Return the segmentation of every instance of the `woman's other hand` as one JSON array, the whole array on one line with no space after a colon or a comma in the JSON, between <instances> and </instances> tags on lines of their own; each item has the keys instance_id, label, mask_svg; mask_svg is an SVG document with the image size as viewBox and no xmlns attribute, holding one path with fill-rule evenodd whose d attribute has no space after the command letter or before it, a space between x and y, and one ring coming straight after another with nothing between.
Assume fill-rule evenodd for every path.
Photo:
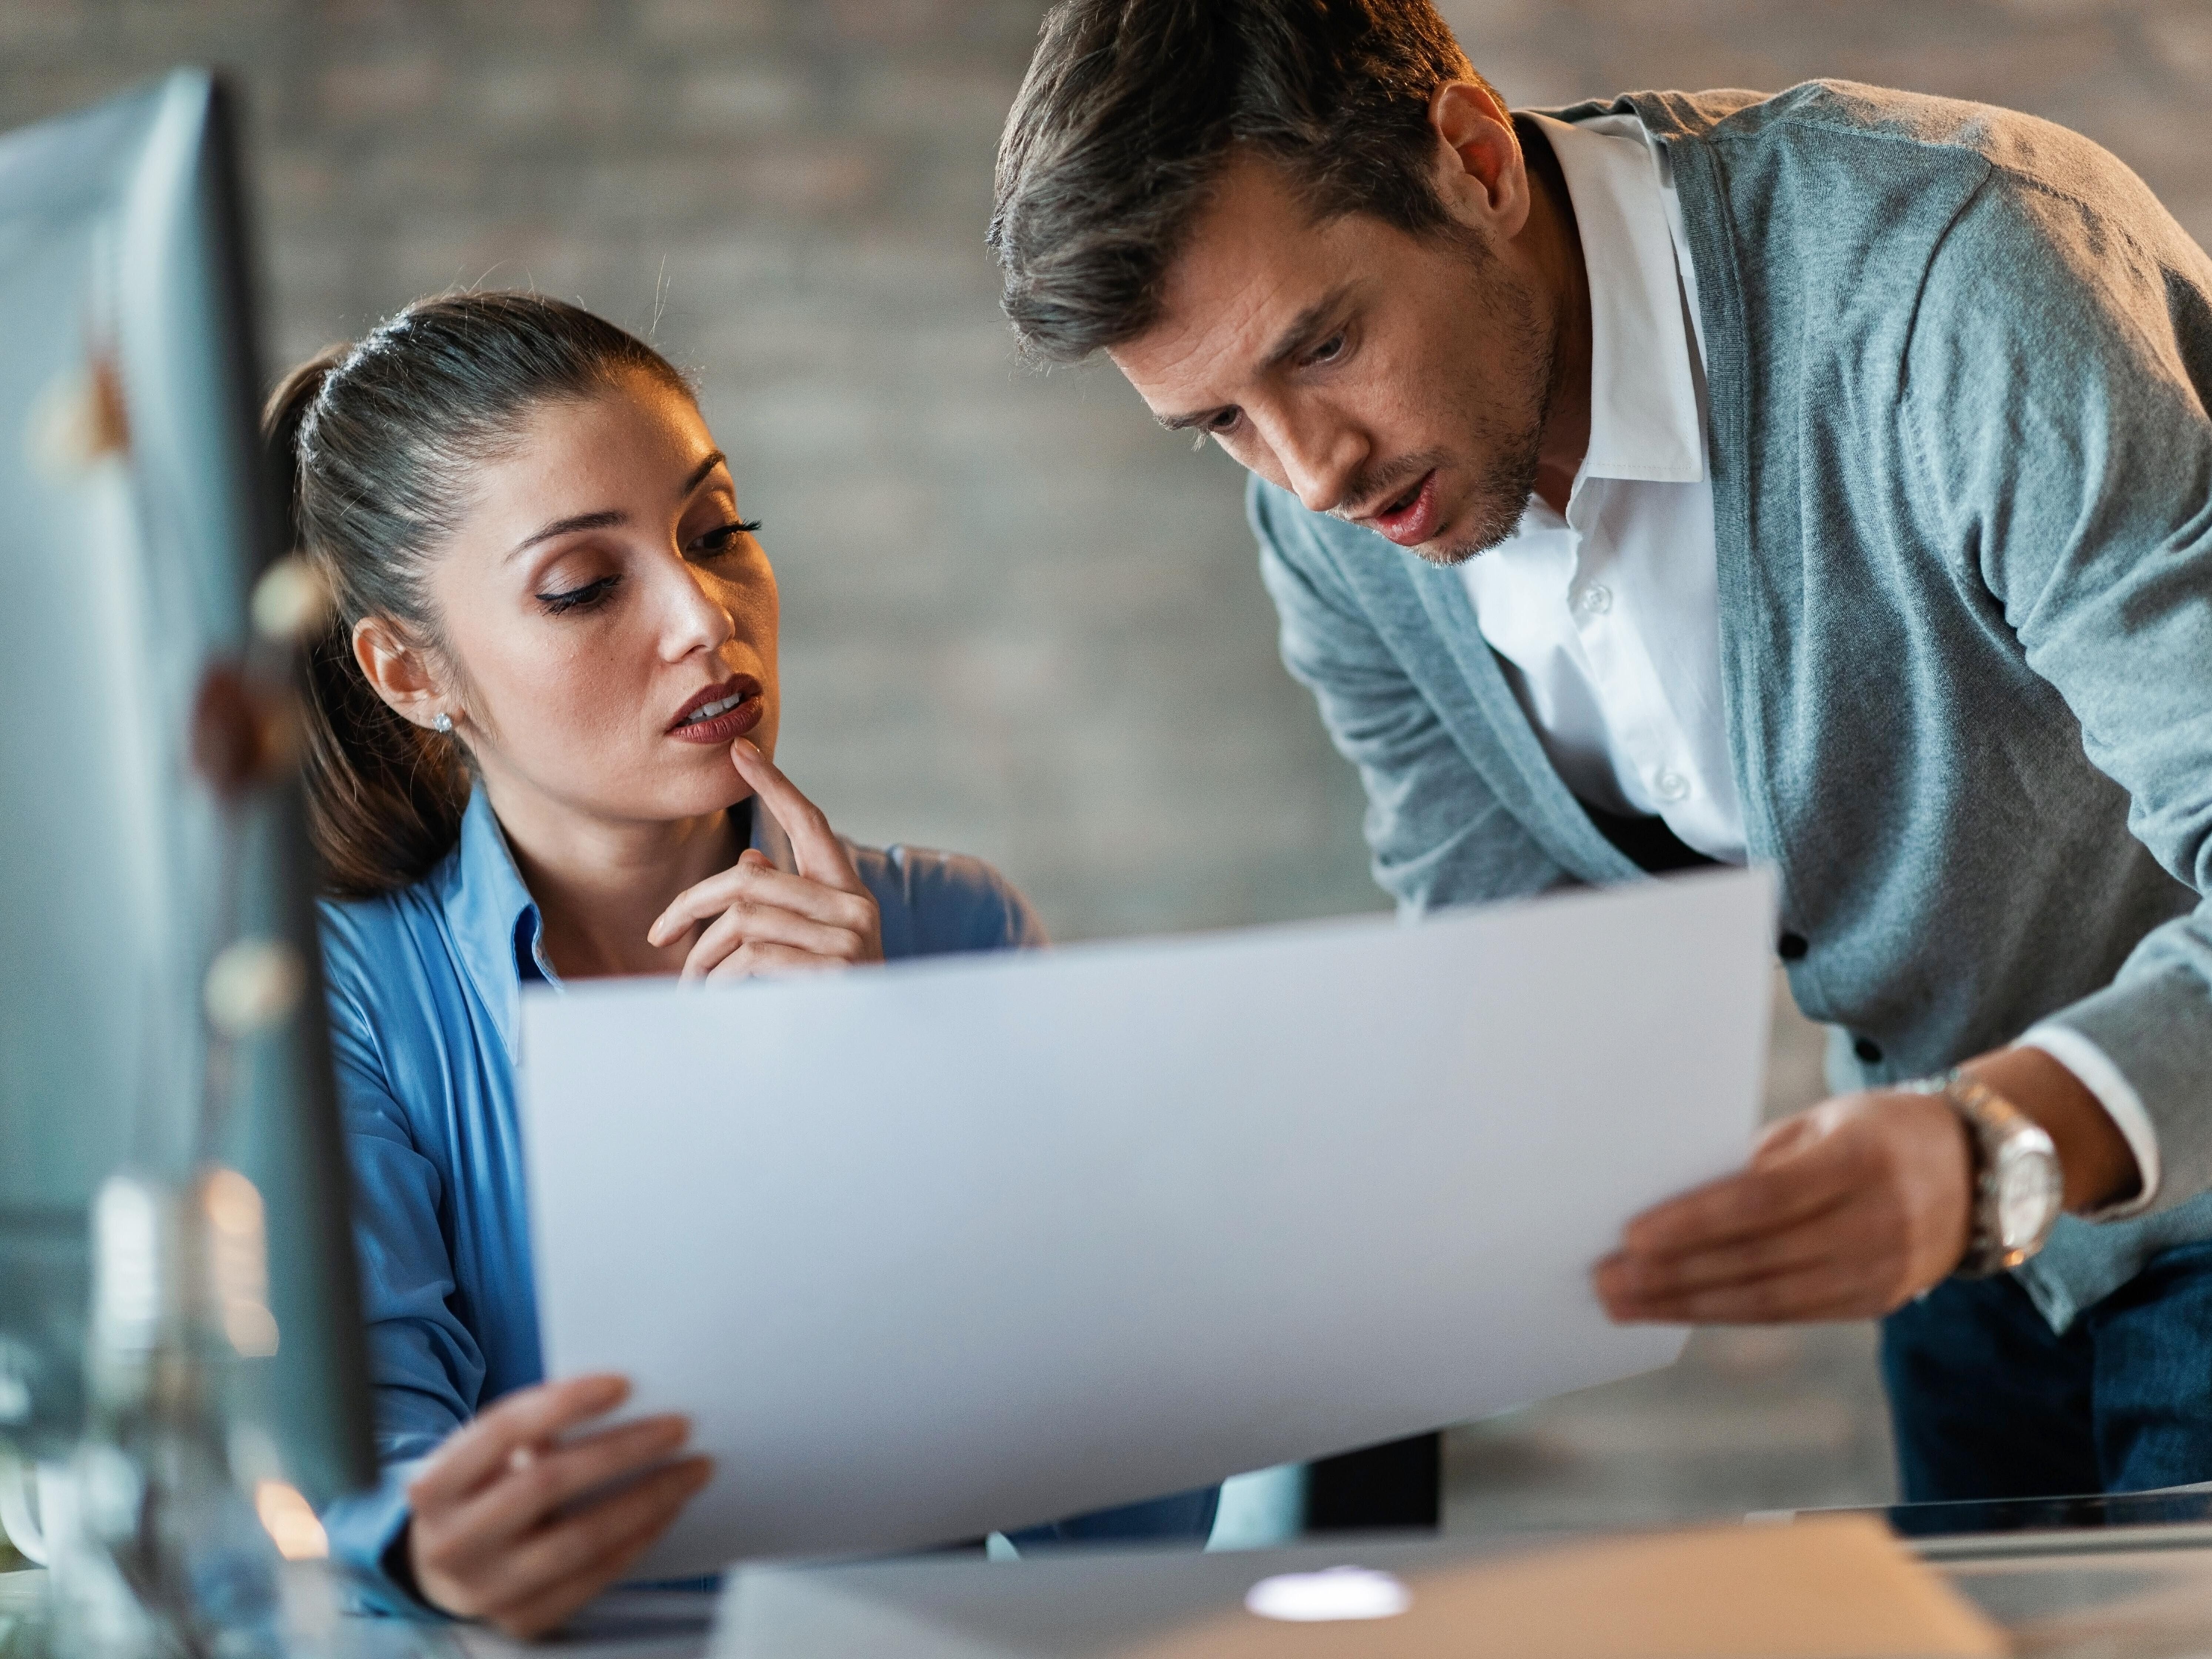
<instances>
[{"instance_id":1,"label":"woman's other hand","mask_svg":"<svg viewBox=\"0 0 2212 1659\"><path fill-rule=\"evenodd\" d=\"M751 743L741 738L731 745L732 763L792 841L798 872L780 872L760 851L748 848L735 865L684 891L654 922L647 937L654 946L665 945L697 923L708 922L681 969L683 980L731 979L842 967L883 960L878 906L824 817Z\"/></svg>"},{"instance_id":2,"label":"woman's other hand","mask_svg":"<svg viewBox=\"0 0 2212 1659\"><path fill-rule=\"evenodd\" d=\"M630 1391L625 1378L601 1375L532 1386L504 1397L446 1440L407 1490L412 1512L406 1547L416 1588L430 1604L453 1614L484 1620L510 1636L527 1639L546 1633L622 1577L711 1477L711 1462L697 1455L664 1464L688 1438L689 1423L679 1416L653 1417L567 1438L568 1431L617 1407ZM625 1475L636 1478L618 1491L579 1506L577 1499Z\"/></svg>"}]
</instances>

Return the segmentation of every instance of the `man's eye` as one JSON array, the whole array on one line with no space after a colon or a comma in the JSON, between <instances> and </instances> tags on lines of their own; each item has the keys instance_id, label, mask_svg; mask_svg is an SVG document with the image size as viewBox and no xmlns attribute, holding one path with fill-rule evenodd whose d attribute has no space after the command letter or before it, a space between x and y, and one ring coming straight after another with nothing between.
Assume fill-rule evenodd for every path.
<instances>
[{"instance_id":1,"label":"man's eye","mask_svg":"<svg viewBox=\"0 0 2212 1659\"><path fill-rule=\"evenodd\" d=\"M1323 363L1333 360L1342 353L1346 337L1340 331L1320 343L1310 355L1309 362Z\"/></svg>"},{"instance_id":2,"label":"man's eye","mask_svg":"<svg viewBox=\"0 0 2212 1659\"><path fill-rule=\"evenodd\" d=\"M1206 429L1212 433L1223 433L1233 428L1239 417L1240 411L1233 408L1218 412L1206 422Z\"/></svg>"}]
</instances>

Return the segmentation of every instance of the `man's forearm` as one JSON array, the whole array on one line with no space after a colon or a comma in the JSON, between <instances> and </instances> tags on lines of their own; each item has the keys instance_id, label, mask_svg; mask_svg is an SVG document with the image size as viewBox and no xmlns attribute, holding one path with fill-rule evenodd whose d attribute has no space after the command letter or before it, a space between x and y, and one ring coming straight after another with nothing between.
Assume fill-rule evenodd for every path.
<instances>
[{"instance_id":1,"label":"man's forearm","mask_svg":"<svg viewBox=\"0 0 2212 1659\"><path fill-rule=\"evenodd\" d=\"M2141 1189L2141 1173L2127 1139L2092 1091L2052 1055L2039 1048L2018 1047L1996 1051L1967 1062L1961 1069L1997 1092L2045 1129L2055 1144L2064 1182L2064 1208L2074 1212L2094 1211L2126 1200Z\"/></svg>"}]
</instances>

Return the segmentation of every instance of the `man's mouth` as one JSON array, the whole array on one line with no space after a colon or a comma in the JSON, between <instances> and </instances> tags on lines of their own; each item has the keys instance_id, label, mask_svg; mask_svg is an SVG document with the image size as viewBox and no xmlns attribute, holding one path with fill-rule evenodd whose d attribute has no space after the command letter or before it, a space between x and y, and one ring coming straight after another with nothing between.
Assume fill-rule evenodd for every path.
<instances>
[{"instance_id":1,"label":"man's mouth","mask_svg":"<svg viewBox=\"0 0 2212 1659\"><path fill-rule=\"evenodd\" d=\"M1404 492L1367 515L1364 521L1396 544L1410 549L1432 539L1437 531L1436 494L1437 471L1432 468L1413 482Z\"/></svg>"}]
</instances>

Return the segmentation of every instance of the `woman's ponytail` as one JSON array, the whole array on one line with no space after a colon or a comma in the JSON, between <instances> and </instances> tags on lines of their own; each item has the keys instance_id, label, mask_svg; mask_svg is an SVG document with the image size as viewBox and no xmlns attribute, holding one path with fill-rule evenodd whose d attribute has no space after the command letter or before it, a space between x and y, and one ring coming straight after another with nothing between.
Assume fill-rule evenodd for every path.
<instances>
[{"instance_id":1,"label":"woman's ponytail","mask_svg":"<svg viewBox=\"0 0 2212 1659\"><path fill-rule=\"evenodd\" d=\"M325 888L340 898L368 897L404 886L428 872L457 839L470 786L455 744L416 728L376 695L352 655L352 623L362 612L345 603L349 585L340 562L303 532L301 495L302 431L327 381L347 356L348 348L335 345L294 369L275 390L264 410L263 430L292 544L320 568L337 599L328 627L306 647L301 702L301 756L310 834L322 860Z\"/></svg>"},{"instance_id":2,"label":"woman's ponytail","mask_svg":"<svg viewBox=\"0 0 2212 1659\"><path fill-rule=\"evenodd\" d=\"M683 376L641 340L581 309L534 295L490 292L417 302L351 347L333 347L293 370L269 398L262 428L294 546L322 570L333 597L331 625L307 651L302 750L310 830L333 895L357 898L392 892L423 878L456 843L472 784L469 758L459 735L430 732L398 714L372 687L353 654L353 629L364 617L380 617L453 672L428 588L427 570L459 519L470 463L492 453L547 398L592 395L631 369L690 393Z\"/></svg>"}]
</instances>

